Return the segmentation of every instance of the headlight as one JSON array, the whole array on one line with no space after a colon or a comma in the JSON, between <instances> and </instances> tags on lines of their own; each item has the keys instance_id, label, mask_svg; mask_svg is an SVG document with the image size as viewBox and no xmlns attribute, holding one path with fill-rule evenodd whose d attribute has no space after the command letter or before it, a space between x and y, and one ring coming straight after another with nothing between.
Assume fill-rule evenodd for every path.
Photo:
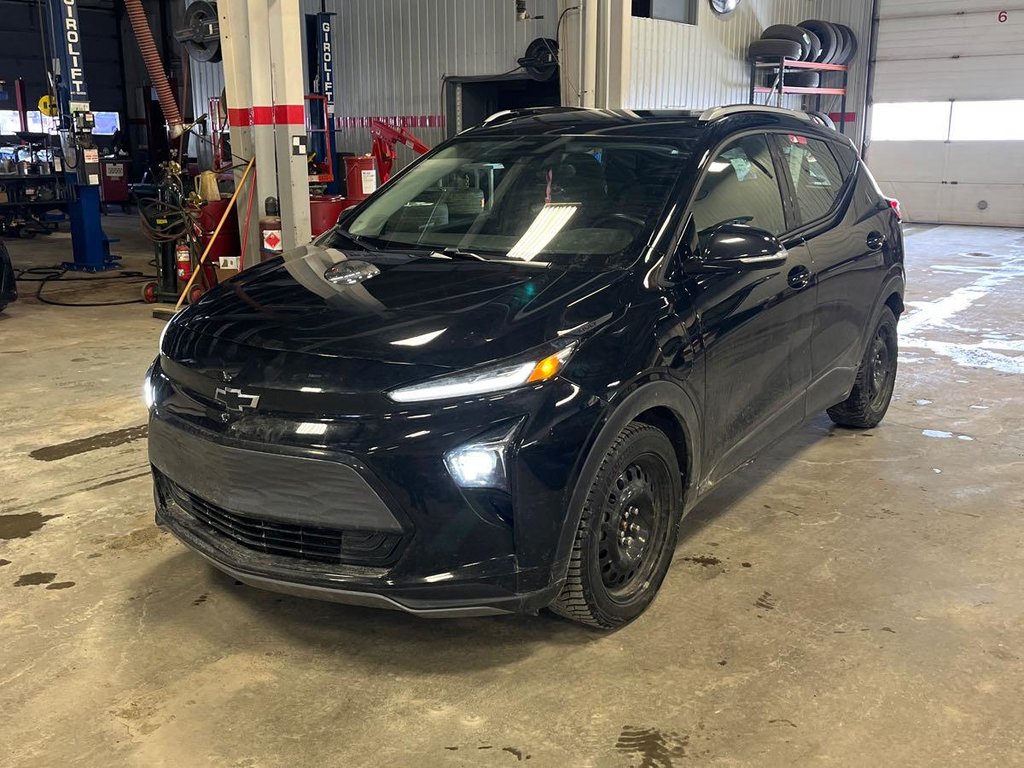
<instances>
[{"instance_id":1,"label":"headlight","mask_svg":"<svg viewBox=\"0 0 1024 768\"><path fill-rule=\"evenodd\" d=\"M545 356L538 356L436 379L391 391L387 395L396 402L417 402L478 395L515 389L526 384L550 380L559 374L576 348L576 342L572 342L561 349Z\"/></svg>"},{"instance_id":2,"label":"headlight","mask_svg":"<svg viewBox=\"0 0 1024 768\"><path fill-rule=\"evenodd\" d=\"M493 431L446 453L444 458L445 464L456 483L462 488L492 488L508 491L507 451L522 420L518 420L511 428L507 427Z\"/></svg>"}]
</instances>

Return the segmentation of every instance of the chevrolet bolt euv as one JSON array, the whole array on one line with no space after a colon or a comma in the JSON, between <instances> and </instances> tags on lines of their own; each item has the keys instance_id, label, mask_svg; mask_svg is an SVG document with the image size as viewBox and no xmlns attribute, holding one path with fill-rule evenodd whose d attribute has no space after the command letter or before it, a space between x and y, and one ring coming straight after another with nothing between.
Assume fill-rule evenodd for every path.
<instances>
[{"instance_id":1,"label":"chevrolet bolt euv","mask_svg":"<svg viewBox=\"0 0 1024 768\"><path fill-rule=\"evenodd\" d=\"M213 565L250 585L302 596L403 610L426 617L550 611L593 626L613 629L639 616L657 593L671 562L680 520L704 495L769 444L824 409L842 427L871 428L883 418L893 391L905 272L898 204L883 197L850 141L808 114L766 108L728 107L703 112L623 112L549 108L505 113L438 146L340 218L337 226L311 243L243 272L171 319L145 386L150 408L149 442L158 522Z\"/></svg>"}]
</instances>

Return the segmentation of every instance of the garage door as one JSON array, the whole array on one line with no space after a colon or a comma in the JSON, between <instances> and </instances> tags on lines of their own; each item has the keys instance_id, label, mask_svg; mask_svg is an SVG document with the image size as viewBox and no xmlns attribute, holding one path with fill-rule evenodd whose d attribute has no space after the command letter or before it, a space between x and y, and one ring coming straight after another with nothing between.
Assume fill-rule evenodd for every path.
<instances>
[{"instance_id":1,"label":"garage door","mask_svg":"<svg viewBox=\"0 0 1024 768\"><path fill-rule=\"evenodd\" d=\"M909 220L920 222L1024 226L1024 0L993 2L985 0L881 0L880 9L868 162L885 191L899 199Z\"/></svg>"}]
</instances>

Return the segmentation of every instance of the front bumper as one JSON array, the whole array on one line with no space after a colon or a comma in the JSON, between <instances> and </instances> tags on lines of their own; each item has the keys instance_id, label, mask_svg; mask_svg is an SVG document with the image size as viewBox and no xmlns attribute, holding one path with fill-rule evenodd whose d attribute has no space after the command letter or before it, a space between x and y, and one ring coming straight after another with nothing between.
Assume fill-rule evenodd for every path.
<instances>
[{"instance_id":1,"label":"front bumper","mask_svg":"<svg viewBox=\"0 0 1024 768\"><path fill-rule=\"evenodd\" d=\"M460 591L443 587L430 590L403 590L388 583L385 572L356 568L340 569L305 565L288 558L263 554L212 533L172 501L161 501L158 491L156 522L215 567L249 586L288 595L366 607L398 610L426 618L451 618L535 612L550 603L558 593L561 585L557 584L530 594L513 595L484 593L460 597Z\"/></svg>"},{"instance_id":2,"label":"front bumper","mask_svg":"<svg viewBox=\"0 0 1024 768\"><path fill-rule=\"evenodd\" d=\"M424 616L461 616L538 611L557 596L568 560L557 552L579 456L598 416L597 406L561 410L554 421L543 404L562 401L562 392L536 392L534 401L510 407L507 399L470 404L447 424L433 411L428 436L419 413L406 410L328 420L327 433L307 438L299 428L310 416L291 418L281 413L253 413L226 418L213 404L163 375L157 366L161 395L150 421L150 457L154 472L157 522L220 569L251 586L312 598L401 610ZM485 427L523 416L523 410L530 414L515 451L512 491L503 502L490 492L459 489L443 465L443 451L472 439Z\"/></svg>"}]
</instances>

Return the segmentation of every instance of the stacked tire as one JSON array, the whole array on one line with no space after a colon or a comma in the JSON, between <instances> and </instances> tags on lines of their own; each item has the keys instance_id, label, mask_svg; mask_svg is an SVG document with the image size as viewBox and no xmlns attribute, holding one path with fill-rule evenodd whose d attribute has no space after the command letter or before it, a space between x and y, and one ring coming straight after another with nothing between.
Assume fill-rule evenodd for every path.
<instances>
[{"instance_id":1,"label":"stacked tire","mask_svg":"<svg viewBox=\"0 0 1024 768\"><path fill-rule=\"evenodd\" d=\"M858 40L850 27L821 20L807 20L798 25L776 24L765 29L760 40L751 43L748 50L748 58L783 58L795 60L844 65L852 61L858 51Z\"/></svg>"}]
</instances>

